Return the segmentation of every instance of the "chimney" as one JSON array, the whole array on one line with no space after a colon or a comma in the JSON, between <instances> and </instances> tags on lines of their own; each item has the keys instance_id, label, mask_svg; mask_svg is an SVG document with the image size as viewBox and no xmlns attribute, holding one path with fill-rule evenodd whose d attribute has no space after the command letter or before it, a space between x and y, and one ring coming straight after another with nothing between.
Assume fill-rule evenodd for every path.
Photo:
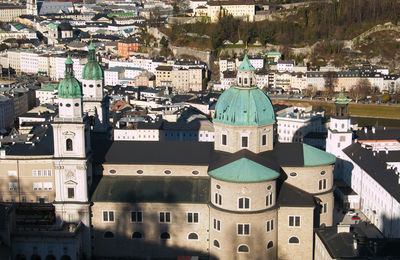
<instances>
[{"instance_id":1,"label":"chimney","mask_svg":"<svg viewBox=\"0 0 400 260\"><path fill-rule=\"evenodd\" d=\"M350 231L350 225L348 224L343 224L341 223L337 225L337 231L338 235L340 233L349 233Z\"/></svg>"}]
</instances>

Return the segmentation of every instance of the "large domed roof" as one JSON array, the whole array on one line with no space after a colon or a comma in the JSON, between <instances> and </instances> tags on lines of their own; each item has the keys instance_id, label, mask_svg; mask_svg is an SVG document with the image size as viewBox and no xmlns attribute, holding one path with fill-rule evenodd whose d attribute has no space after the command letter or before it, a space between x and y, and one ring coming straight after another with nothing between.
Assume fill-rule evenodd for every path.
<instances>
[{"instance_id":1,"label":"large domed roof","mask_svg":"<svg viewBox=\"0 0 400 260\"><path fill-rule=\"evenodd\" d=\"M78 98L82 97L82 93L80 84L78 80L73 76L73 72L72 68L73 62L69 55L65 63L66 65L65 78L59 83L58 88L58 94L59 98Z\"/></svg>"},{"instance_id":2,"label":"large domed roof","mask_svg":"<svg viewBox=\"0 0 400 260\"><path fill-rule=\"evenodd\" d=\"M88 61L85 65L82 71L82 79L89 80L98 80L103 79L103 73L102 69L97 61L95 57L95 48L91 42L88 48L89 53L88 56Z\"/></svg>"},{"instance_id":3,"label":"large domed roof","mask_svg":"<svg viewBox=\"0 0 400 260\"><path fill-rule=\"evenodd\" d=\"M231 125L246 126L257 126L274 123L275 121L275 116L271 102L267 94L257 87L243 87L233 86L228 89L221 95L216 104L213 122Z\"/></svg>"}]
</instances>

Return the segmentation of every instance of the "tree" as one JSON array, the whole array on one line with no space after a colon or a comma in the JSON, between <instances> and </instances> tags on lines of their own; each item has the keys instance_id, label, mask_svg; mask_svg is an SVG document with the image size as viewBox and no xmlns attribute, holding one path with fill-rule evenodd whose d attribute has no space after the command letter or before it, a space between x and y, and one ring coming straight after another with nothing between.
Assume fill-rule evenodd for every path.
<instances>
[{"instance_id":1,"label":"tree","mask_svg":"<svg viewBox=\"0 0 400 260\"><path fill-rule=\"evenodd\" d=\"M314 86L311 85L309 86L305 89L303 91L304 95L310 97L310 101L311 100L316 96L317 92L317 88Z\"/></svg>"},{"instance_id":2,"label":"tree","mask_svg":"<svg viewBox=\"0 0 400 260\"><path fill-rule=\"evenodd\" d=\"M365 98L370 94L371 94L372 89L371 88L371 84L369 80L365 78L361 79L360 79L357 85L352 87L349 92L349 96L357 103L360 102L358 101Z\"/></svg>"},{"instance_id":3,"label":"tree","mask_svg":"<svg viewBox=\"0 0 400 260\"><path fill-rule=\"evenodd\" d=\"M383 94L381 98L383 100L381 101L385 103L389 101L390 101L391 98L389 94L388 93L384 93L386 94Z\"/></svg>"},{"instance_id":4,"label":"tree","mask_svg":"<svg viewBox=\"0 0 400 260\"><path fill-rule=\"evenodd\" d=\"M168 44L168 40L163 36L160 41L160 45L165 48L167 48L169 43Z\"/></svg>"},{"instance_id":5,"label":"tree","mask_svg":"<svg viewBox=\"0 0 400 260\"><path fill-rule=\"evenodd\" d=\"M324 74L324 78L325 82L324 86L324 90L322 93L322 94L326 101L333 96L334 92L335 86L337 86L338 78L336 72L328 72Z\"/></svg>"}]
</instances>

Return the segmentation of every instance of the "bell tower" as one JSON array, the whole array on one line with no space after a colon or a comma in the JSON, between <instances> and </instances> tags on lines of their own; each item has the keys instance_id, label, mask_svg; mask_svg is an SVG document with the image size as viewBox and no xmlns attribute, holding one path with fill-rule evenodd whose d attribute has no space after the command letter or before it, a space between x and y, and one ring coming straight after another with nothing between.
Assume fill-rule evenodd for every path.
<instances>
[{"instance_id":1,"label":"bell tower","mask_svg":"<svg viewBox=\"0 0 400 260\"><path fill-rule=\"evenodd\" d=\"M326 151L334 155L339 158L343 158L343 154L342 150L351 144L352 140L352 135L350 118L348 112L348 106L349 102L344 91L342 91L338 96L334 104L334 112L332 117L330 121L326 143Z\"/></svg>"},{"instance_id":2,"label":"bell tower","mask_svg":"<svg viewBox=\"0 0 400 260\"><path fill-rule=\"evenodd\" d=\"M82 92L80 82L74 77L73 68L73 63L70 57L68 56L65 63L65 77L59 84L58 88L59 108L59 113L52 122L54 146L54 159L56 195L54 203L57 217L58 224L64 222L77 224L81 222L83 225L84 247L83 249L86 255L90 256L91 249L90 244L90 218L88 192L92 178L92 172L90 160L91 155L90 146L90 133L89 121L87 117L83 116L82 109Z\"/></svg>"},{"instance_id":3,"label":"bell tower","mask_svg":"<svg viewBox=\"0 0 400 260\"><path fill-rule=\"evenodd\" d=\"M84 67L82 73L83 99L83 111L88 114L91 120L91 124L94 131L99 132L106 132L109 127L108 125L109 119L109 103L108 96L104 95L104 82L103 71L96 58L95 48L92 41L88 47L88 51L87 62Z\"/></svg>"}]
</instances>

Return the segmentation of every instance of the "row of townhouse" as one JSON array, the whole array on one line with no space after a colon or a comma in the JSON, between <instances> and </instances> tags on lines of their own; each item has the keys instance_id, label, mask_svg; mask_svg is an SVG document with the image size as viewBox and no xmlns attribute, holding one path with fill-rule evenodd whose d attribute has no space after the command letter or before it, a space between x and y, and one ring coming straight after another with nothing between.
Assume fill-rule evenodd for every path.
<instances>
[{"instance_id":1,"label":"row of townhouse","mask_svg":"<svg viewBox=\"0 0 400 260\"><path fill-rule=\"evenodd\" d=\"M295 90L297 91L301 91L311 86L316 88L319 91L324 91L326 88L326 83L329 78L332 77L332 81L335 87L335 91L340 91L344 89L348 91L359 84L360 80L364 79L369 81L371 87L376 88L380 91L394 92L398 90L400 86L400 76L392 74L387 75L376 72L358 72L354 71L332 72L311 71L303 72L297 72L270 70L264 68L256 71L256 83L259 88L280 88L287 92ZM220 84L215 84L214 88L218 90L226 89L230 87L235 78L235 72L233 71L227 70L222 73Z\"/></svg>"},{"instance_id":2,"label":"row of townhouse","mask_svg":"<svg viewBox=\"0 0 400 260\"><path fill-rule=\"evenodd\" d=\"M10 68L15 70L17 74L23 73L38 74L50 76L54 80L59 80L64 78L65 64L67 57L66 53L57 53L54 55L29 49L25 50L12 49L12 50L7 51L6 55L0 56L0 64L5 68ZM86 62L86 58L83 58L82 54L76 53L71 53L71 58L74 63L74 71L76 78L80 80L82 72L83 67Z\"/></svg>"}]
</instances>

